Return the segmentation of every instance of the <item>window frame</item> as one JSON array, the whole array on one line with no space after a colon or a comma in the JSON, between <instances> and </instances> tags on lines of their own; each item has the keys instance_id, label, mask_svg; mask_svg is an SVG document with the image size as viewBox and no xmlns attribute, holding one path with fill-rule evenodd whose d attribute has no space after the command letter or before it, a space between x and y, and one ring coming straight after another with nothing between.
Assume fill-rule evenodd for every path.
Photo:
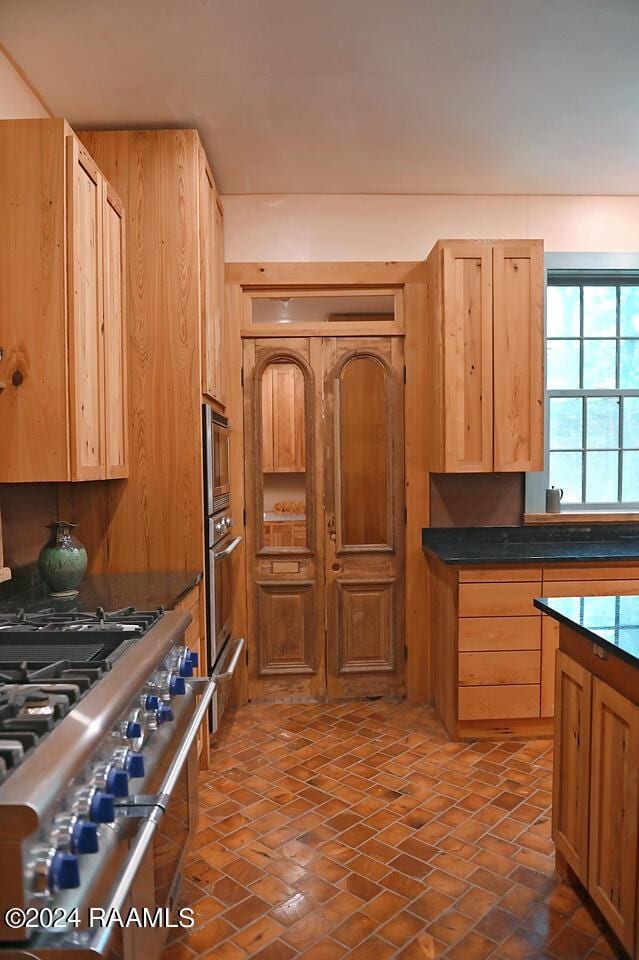
<instances>
[{"instance_id":1,"label":"window frame","mask_svg":"<svg viewBox=\"0 0 639 960\"><path fill-rule=\"evenodd\" d=\"M546 308L549 279L558 281L563 285L598 285L629 285L635 282L639 285L639 254L631 253L614 254L604 253L547 253L545 257L544 302ZM559 390L547 388L547 312L545 308L544 313L544 397L544 471L526 474L525 495L525 511L528 515L545 513L545 492L549 485L550 399L557 397L580 398L607 396L620 397L639 396L639 388L584 389L580 388ZM582 502L562 504L562 514L638 512L639 501L625 501L617 500L609 502ZM621 338L619 328L614 337L584 338L582 328L579 337L553 338L558 339L580 339L583 364L583 341L590 339L639 339L635 338ZM619 490L622 482L621 467L623 459L622 436L620 432L619 441ZM584 446L573 452L583 454L588 449ZM582 492L586 479L582 478ZM581 428L585 430L585 417Z\"/></svg>"}]
</instances>

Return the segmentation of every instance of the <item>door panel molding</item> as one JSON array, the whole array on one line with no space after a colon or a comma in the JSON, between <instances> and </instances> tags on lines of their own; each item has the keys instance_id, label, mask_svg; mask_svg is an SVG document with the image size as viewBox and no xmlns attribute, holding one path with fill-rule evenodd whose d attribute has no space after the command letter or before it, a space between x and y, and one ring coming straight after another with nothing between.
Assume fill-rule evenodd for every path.
<instances>
[{"instance_id":1,"label":"door panel molding","mask_svg":"<svg viewBox=\"0 0 639 960\"><path fill-rule=\"evenodd\" d=\"M335 581L336 591L335 601L337 606L336 617L338 625L338 673L343 674L381 672L392 672L395 668L395 626L396 578L360 579L347 579L339 578ZM381 630L371 631L364 622L365 617L369 623L376 624Z\"/></svg>"},{"instance_id":2,"label":"door panel molding","mask_svg":"<svg viewBox=\"0 0 639 960\"><path fill-rule=\"evenodd\" d=\"M312 674L317 672L316 653L312 635L315 615L314 581L307 580L281 581L256 581L257 593L257 626L260 638L258 671L262 675L301 674Z\"/></svg>"}]
</instances>

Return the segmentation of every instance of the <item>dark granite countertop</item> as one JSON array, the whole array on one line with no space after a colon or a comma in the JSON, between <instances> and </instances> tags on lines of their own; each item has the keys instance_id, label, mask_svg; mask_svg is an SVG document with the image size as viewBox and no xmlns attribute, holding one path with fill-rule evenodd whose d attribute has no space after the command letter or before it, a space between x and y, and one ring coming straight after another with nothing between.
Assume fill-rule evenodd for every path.
<instances>
[{"instance_id":1,"label":"dark granite countertop","mask_svg":"<svg viewBox=\"0 0 639 960\"><path fill-rule=\"evenodd\" d=\"M576 631L635 667L639 669L639 596L627 596L538 598L534 600L534 606L543 612Z\"/></svg>"},{"instance_id":2,"label":"dark granite countertop","mask_svg":"<svg viewBox=\"0 0 639 960\"><path fill-rule=\"evenodd\" d=\"M422 532L423 549L446 564L589 562L604 561L639 561L639 523L620 523L602 524L543 524L519 527L424 528Z\"/></svg>"},{"instance_id":3,"label":"dark granite countertop","mask_svg":"<svg viewBox=\"0 0 639 960\"><path fill-rule=\"evenodd\" d=\"M21 590L17 583L7 582L0 596L0 614L23 609L27 612L37 612L50 607L61 612L75 609L82 611L95 611L99 606L109 613L131 605L140 610L152 610L160 606L171 608L203 579L200 571L187 572L167 571L162 572L108 573L87 575L80 586L78 596L68 600L56 600L50 597L46 587L42 581ZM14 585L14 591L9 590Z\"/></svg>"}]
</instances>

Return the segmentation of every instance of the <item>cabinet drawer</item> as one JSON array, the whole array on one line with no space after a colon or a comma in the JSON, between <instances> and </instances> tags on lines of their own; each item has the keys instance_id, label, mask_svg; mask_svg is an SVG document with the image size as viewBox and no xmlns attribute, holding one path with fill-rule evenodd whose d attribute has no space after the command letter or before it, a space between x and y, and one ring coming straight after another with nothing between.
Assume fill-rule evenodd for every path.
<instances>
[{"instance_id":1,"label":"cabinet drawer","mask_svg":"<svg viewBox=\"0 0 639 960\"><path fill-rule=\"evenodd\" d=\"M458 715L460 720L505 719L518 719L539 717L540 684L520 685L507 685L460 687L458 693Z\"/></svg>"},{"instance_id":2,"label":"cabinet drawer","mask_svg":"<svg viewBox=\"0 0 639 960\"><path fill-rule=\"evenodd\" d=\"M519 582L517 583L462 583L459 587L459 617L527 616L536 616L533 600L542 595L540 582Z\"/></svg>"},{"instance_id":3,"label":"cabinet drawer","mask_svg":"<svg viewBox=\"0 0 639 960\"><path fill-rule=\"evenodd\" d=\"M458 647L460 652L469 651L536 650L541 647L541 618L535 615L530 616L504 617L467 617L459 621Z\"/></svg>"},{"instance_id":4,"label":"cabinet drawer","mask_svg":"<svg viewBox=\"0 0 639 960\"><path fill-rule=\"evenodd\" d=\"M540 581L542 577L542 570L537 567L529 567L521 564L509 567L476 567L470 566L459 570L459 582L525 582Z\"/></svg>"},{"instance_id":5,"label":"cabinet drawer","mask_svg":"<svg viewBox=\"0 0 639 960\"><path fill-rule=\"evenodd\" d=\"M551 582L545 581L543 585L543 595L549 597L563 597L632 595L639 594L639 580L588 580L586 581L555 581Z\"/></svg>"},{"instance_id":6,"label":"cabinet drawer","mask_svg":"<svg viewBox=\"0 0 639 960\"><path fill-rule=\"evenodd\" d=\"M540 653L536 651L504 651L497 652L461 653L459 657L459 684L463 686L523 685L540 683Z\"/></svg>"},{"instance_id":7,"label":"cabinet drawer","mask_svg":"<svg viewBox=\"0 0 639 960\"><path fill-rule=\"evenodd\" d=\"M569 580L573 581L596 580L639 580L639 564L619 565L608 564L604 566L590 566L583 563L569 567L551 566L543 568L543 581L556 581Z\"/></svg>"}]
</instances>

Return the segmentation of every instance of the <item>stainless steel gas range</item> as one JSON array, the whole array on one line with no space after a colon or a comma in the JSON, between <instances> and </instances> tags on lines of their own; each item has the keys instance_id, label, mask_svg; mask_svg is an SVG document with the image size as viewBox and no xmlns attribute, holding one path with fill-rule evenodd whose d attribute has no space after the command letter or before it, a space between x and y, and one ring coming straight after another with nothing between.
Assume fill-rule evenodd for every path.
<instances>
[{"instance_id":1,"label":"stainless steel gas range","mask_svg":"<svg viewBox=\"0 0 639 960\"><path fill-rule=\"evenodd\" d=\"M179 888L184 852L197 817L197 773L196 736L219 680L193 677L198 658L183 645L188 616L177 612L139 612L128 608L113 614L55 613L0 615L0 872L0 958L77 958L107 956L151 960L160 954L168 930L165 923ZM147 925L121 926L131 909L146 911ZM163 922L157 913L168 908Z\"/></svg>"}]
</instances>

